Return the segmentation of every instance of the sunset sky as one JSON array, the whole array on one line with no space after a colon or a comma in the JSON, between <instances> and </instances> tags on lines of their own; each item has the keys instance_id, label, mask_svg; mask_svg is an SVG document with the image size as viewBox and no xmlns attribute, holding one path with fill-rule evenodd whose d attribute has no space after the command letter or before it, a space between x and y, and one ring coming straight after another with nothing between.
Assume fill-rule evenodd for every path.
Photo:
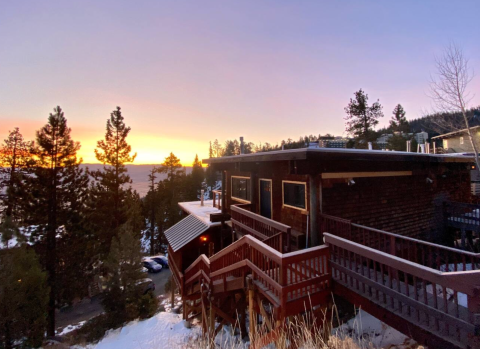
<instances>
[{"instance_id":1,"label":"sunset sky","mask_svg":"<svg viewBox=\"0 0 480 349\"><path fill-rule=\"evenodd\" d=\"M207 158L209 141L217 138L221 141L245 136L246 141L274 143L308 134L331 133L344 136L344 108L355 91L362 87L373 101L379 98L386 116L380 125L386 125L395 105L401 102L409 119L421 116L423 110L431 110L431 102L427 95L430 74L434 72L434 59L451 40L463 47L472 67L480 74L480 1L159 1L25 1L3 1L0 5L0 138L4 139L12 127L19 126L26 138L33 139L35 131L43 125L56 105L60 105L64 110L75 139L82 143L81 155L86 163L94 162L95 142L103 137L106 120L117 105L121 106L127 123L132 129L129 142L138 154L136 163L161 163L171 150L188 166L197 152L200 158ZM480 105L480 76L470 86L477 95L471 105Z\"/></svg>"}]
</instances>

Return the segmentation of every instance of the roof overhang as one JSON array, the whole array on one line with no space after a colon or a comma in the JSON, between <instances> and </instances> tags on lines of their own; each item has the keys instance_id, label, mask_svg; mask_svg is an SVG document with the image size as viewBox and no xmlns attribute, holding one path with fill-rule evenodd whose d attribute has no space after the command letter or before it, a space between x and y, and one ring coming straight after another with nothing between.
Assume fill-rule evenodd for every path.
<instances>
[{"instance_id":1,"label":"roof overhang","mask_svg":"<svg viewBox=\"0 0 480 349\"><path fill-rule=\"evenodd\" d=\"M165 236L170 246L174 252L176 252L183 247L206 231L210 227L194 215L189 215L165 231Z\"/></svg>"}]
</instances>

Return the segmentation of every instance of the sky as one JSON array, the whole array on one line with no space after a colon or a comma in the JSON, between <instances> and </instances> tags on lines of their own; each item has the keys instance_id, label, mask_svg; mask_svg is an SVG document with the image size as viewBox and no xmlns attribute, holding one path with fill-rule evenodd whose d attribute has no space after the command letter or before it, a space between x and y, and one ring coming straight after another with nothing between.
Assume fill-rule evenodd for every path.
<instances>
[{"instance_id":1,"label":"sky","mask_svg":"<svg viewBox=\"0 0 480 349\"><path fill-rule=\"evenodd\" d=\"M364 89L372 102L379 99L385 114L379 126L387 125L395 104L402 103L409 119L418 118L433 107L428 92L430 76L435 74L435 59L450 42L456 42L470 59L470 66L480 73L480 1L470 1L254 1L159 1L110 1L0 0L0 139L6 138L8 131L18 126L27 139L34 139L36 130L43 126L55 106L60 105L64 111L74 139L82 143L80 155L85 163L96 163L94 152L97 141L103 138L107 119L116 106L121 107L127 125L132 128L128 141L137 155L136 164L161 163L171 151L186 165L192 164L196 153L201 158L207 158L209 141L232 139L243 136L247 142L276 144L283 139L330 133L345 136L344 109L357 89ZM477 93L471 105L480 105L480 77L476 76L469 87Z\"/></svg>"}]
</instances>

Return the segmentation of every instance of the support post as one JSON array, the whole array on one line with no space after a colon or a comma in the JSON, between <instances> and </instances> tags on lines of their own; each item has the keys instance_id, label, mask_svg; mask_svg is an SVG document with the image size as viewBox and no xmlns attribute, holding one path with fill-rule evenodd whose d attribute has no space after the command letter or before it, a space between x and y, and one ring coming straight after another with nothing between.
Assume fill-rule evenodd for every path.
<instances>
[{"instance_id":1,"label":"support post","mask_svg":"<svg viewBox=\"0 0 480 349\"><path fill-rule=\"evenodd\" d=\"M314 177L310 175L309 178L309 196L308 219L309 223L307 228L309 233L306 236L307 242L306 240L307 247L312 246L318 246L320 243L318 225L318 214L319 200L318 196L319 190L318 181ZM310 236L310 244L308 239Z\"/></svg>"},{"instance_id":2,"label":"support post","mask_svg":"<svg viewBox=\"0 0 480 349\"><path fill-rule=\"evenodd\" d=\"M172 286L171 291L171 305L172 311L174 307L175 295L176 284L173 278L173 276L171 276L171 280L170 281Z\"/></svg>"},{"instance_id":3,"label":"support post","mask_svg":"<svg viewBox=\"0 0 480 349\"><path fill-rule=\"evenodd\" d=\"M250 283L248 289L248 294L249 300L248 298L249 308L249 326L250 340L253 344L256 328L256 320L254 303L255 301L255 291L253 286L254 285Z\"/></svg>"},{"instance_id":4,"label":"support post","mask_svg":"<svg viewBox=\"0 0 480 349\"><path fill-rule=\"evenodd\" d=\"M215 331L215 310L213 306L214 299L212 296L210 299L209 319L209 330L208 330L210 342L212 342L214 341Z\"/></svg>"},{"instance_id":5,"label":"support post","mask_svg":"<svg viewBox=\"0 0 480 349\"><path fill-rule=\"evenodd\" d=\"M480 288L475 288L473 296L468 296L468 309L471 314L474 326L475 326L475 331L473 335L468 340L469 344L471 348L480 348Z\"/></svg>"}]
</instances>

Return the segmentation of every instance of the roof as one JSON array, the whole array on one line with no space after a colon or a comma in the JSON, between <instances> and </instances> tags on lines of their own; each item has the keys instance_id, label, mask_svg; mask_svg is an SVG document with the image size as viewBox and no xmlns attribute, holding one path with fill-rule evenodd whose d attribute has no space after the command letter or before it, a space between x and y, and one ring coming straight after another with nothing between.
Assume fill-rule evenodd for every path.
<instances>
[{"instance_id":1,"label":"roof","mask_svg":"<svg viewBox=\"0 0 480 349\"><path fill-rule=\"evenodd\" d=\"M205 200L202 207L200 201L183 202L178 203L179 207L185 212L189 214L194 215L204 223L209 226L213 226L220 225L220 222L216 222L212 223L210 220L210 214L221 213L221 210L213 206L213 200Z\"/></svg>"},{"instance_id":2,"label":"roof","mask_svg":"<svg viewBox=\"0 0 480 349\"><path fill-rule=\"evenodd\" d=\"M178 251L181 248L187 244L191 241L199 236L210 227L194 215L189 215L165 231L165 235L169 244L174 252Z\"/></svg>"},{"instance_id":3,"label":"roof","mask_svg":"<svg viewBox=\"0 0 480 349\"><path fill-rule=\"evenodd\" d=\"M446 156L443 154L432 154L408 152L356 149L332 148L301 148L294 149L254 153L223 157L205 159L201 162L208 164L219 164L224 163L247 162L279 161L292 160L320 160L324 159L333 160L357 160L382 161L413 161L436 162L471 162L472 158L464 155L452 156Z\"/></svg>"},{"instance_id":4,"label":"roof","mask_svg":"<svg viewBox=\"0 0 480 349\"><path fill-rule=\"evenodd\" d=\"M465 129L455 131L437 136L431 138L432 140L435 139L440 139L452 137L456 135L459 135L467 132L467 131L466 127ZM476 129L480 128L480 126L473 126L475 127L470 127L470 129Z\"/></svg>"}]
</instances>

